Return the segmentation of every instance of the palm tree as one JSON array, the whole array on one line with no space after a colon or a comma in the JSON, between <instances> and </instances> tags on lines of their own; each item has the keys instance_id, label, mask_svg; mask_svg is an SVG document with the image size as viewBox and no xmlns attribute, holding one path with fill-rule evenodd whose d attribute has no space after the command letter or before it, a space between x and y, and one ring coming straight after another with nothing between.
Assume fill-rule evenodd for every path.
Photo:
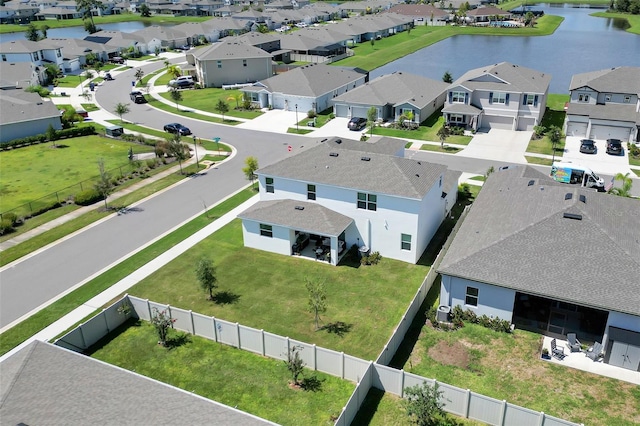
<instances>
[{"instance_id":1,"label":"palm tree","mask_svg":"<svg viewBox=\"0 0 640 426\"><path fill-rule=\"evenodd\" d=\"M630 172L625 174L617 173L614 177L614 181L622 181L622 187L614 187L609 190L609 193L612 194L623 197L631 197L631 189L633 182L631 177L629 177Z\"/></svg>"}]
</instances>

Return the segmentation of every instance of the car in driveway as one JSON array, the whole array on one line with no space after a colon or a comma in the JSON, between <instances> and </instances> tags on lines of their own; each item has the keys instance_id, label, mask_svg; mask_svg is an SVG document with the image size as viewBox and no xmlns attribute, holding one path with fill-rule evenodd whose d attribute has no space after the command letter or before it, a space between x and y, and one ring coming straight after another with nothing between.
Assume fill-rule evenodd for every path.
<instances>
[{"instance_id":1,"label":"car in driveway","mask_svg":"<svg viewBox=\"0 0 640 426\"><path fill-rule=\"evenodd\" d=\"M606 153L612 155L623 155L623 149L621 140L617 139L607 139L606 149Z\"/></svg>"},{"instance_id":2,"label":"car in driveway","mask_svg":"<svg viewBox=\"0 0 640 426\"><path fill-rule=\"evenodd\" d=\"M595 154L597 150L596 146L594 141L590 139L582 139L580 142L580 149L579 149L581 153L591 154Z\"/></svg>"},{"instance_id":3,"label":"car in driveway","mask_svg":"<svg viewBox=\"0 0 640 426\"><path fill-rule=\"evenodd\" d=\"M196 84L191 76L180 76L175 79L170 81L168 85L171 87L178 88L188 88L192 87Z\"/></svg>"},{"instance_id":4,"label":"car in driveway","mask_svg":"<svg viewBox=\"0 0 640 426\"><path fill-rule=\"evenodd\" d=\"M191 133L190 129L178 123L169 123L164 126L164 131L166 132L175 134L178 133L182 136L190 135Z\"/></svg>"},{"instance_id":5,"label":"car in driveway","mask_svg":"<svg viewBox=\"0 0 640 426\"><path fill-rule=\"evenodd\" d=\"M354 117L349 120L349 121L347 126L349 130L351 130L355 131L360 130L366 127L367 121L367 119L359 117Z\"/></svg>"}]
</instances>

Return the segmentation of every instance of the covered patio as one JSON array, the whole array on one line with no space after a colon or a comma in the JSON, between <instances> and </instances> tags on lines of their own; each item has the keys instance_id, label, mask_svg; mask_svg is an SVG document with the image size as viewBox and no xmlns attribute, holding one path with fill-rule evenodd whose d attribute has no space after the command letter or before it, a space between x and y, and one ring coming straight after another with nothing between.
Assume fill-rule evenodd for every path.
<instances>
[{"instance_id":1,"label":"covered patio","mask_svg":"<svg viewBox=\"0 0 640 426\"><path fill-rule=\"evenodd\" d=\"M447 105L442 109L446 125L461 126L467 129L472 129L477 130L479 119L482 110L471 105L459 103Z\"/></svg>"}]
</instances>

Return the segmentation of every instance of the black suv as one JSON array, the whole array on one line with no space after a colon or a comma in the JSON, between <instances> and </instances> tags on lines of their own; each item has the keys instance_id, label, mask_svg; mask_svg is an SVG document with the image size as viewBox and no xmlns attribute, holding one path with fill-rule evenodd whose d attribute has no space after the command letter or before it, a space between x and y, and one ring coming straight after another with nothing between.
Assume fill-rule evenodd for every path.
<instances>
[{"instance_id":1,"label":"black suv","mask_svg":"<svg viewBox=\"0 0 640 426\"><path fill-rule=\"evenodd\" d=\"M353 117L348 123L348 128L349 130L353 130L355 131L360 130L365 127L367 123L367 119L358 117Z\"/></svg>"},{"instance_id":2,"label":"black suv","mask_svg":"<svg viewBox=\"0 0 640 426\"><path fill-rule=\"evenodd\" d=\"M164 131L170 133L178 133L183 136L190 135L191 133L190 129L178 123L171 123L164 126Z\"/></svg>"},{"instance_id":3,"label":"black suv","mask_svg":"<svg viewBox=\"0 0 640 426\"><path fill-rule=\"evenodd\" d=\"M130 98L134 103L138 104L147 103L146 99L142 93L143 92L137 91L134 91L130 92Z\"/></svg>"},{"instance_id":4,"label":"black suv","mask_svg":"<svg viewBox=\"0 0 640 426\"><path fill-rule=\"evenodd\" d=\"M606 152L607 154L616 155L623 155L623 151L622 144L621 140L617 139L607 139Z\"/></svg>"},{"instance_id":5,"label":"black suv","mask_svg":"<svg viewBox=\"0 0 640 426\"><path fill-rule=\"evenodd\" d=\"M582 139L581 142L580 149L579 149L581 153L591 154L595 154L597 149L596 148L594 141L589 139Z\"/></svg>"}]
</instances>

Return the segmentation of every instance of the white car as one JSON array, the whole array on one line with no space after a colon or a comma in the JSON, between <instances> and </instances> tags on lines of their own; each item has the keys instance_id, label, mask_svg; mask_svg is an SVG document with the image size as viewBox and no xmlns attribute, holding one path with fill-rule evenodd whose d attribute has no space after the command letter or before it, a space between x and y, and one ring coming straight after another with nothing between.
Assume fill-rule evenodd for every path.
<instances>
[{"instance_id":1,"label":"white car","mask_svg":"<svg viewBox=\"0 0 640 426\"><path fill-rule=\"evenodd\" d=\"M304 22L301 22L296 24L296 27L301 28L305 28L309 25L308 24Z\"/></svg>"}]
</instances>

